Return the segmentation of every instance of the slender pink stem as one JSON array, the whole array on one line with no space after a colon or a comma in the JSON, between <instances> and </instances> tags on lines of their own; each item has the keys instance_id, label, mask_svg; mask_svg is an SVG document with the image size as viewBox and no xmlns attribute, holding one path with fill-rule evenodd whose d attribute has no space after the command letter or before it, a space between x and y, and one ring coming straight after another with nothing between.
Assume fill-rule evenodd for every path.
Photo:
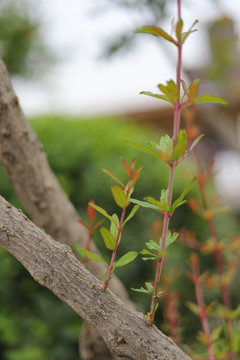
<instances>
[{"instance_id":1,"label":"slender pink stem","mask_svg":"<svg viewBox=\"0 0 240 360\"><path fill-rule=\"evenodd\" d=\"M157 299L158 289L158 285L160 280L164 257L161 257L157 262L156 272L155 277L151 305L150 312L146 318L146 320L151 326L154 322L155 315ZM181 109L180 99L175 102L174 111L173 134L173 146L175 146L179 129L180 123L180 107ZM178 88L179 98L180 98L181 74L182 50L182 44L179 40L177 44L178 53L177 60L176 83ZM168 183L167 202L169 206L171 206L173 186L175 169L176 165L176 161L173 161L170 165L169 179ZM165 212L163 220L163 226L161 240L160 251L163 252L165 248L165 244L169 223L170 214ZM178 12L178 19L182 18L181 17L181 0L177 0Z\"/></svg>"},{"instance_id":2,"label":"slender pink stem","mask_svg":"<svg viewBox=\"0 0 240 360\"><path fill-rule=\"evenodd\" d=\"M122 210L118 228L115 247L112 253L112 255L109 267L108 268L108 272L107 277L102 287L102 291L106 291L107 288L110 280L113 269L113 267L117 251L119 241L122 230L122 226L126 212L127 204ZM129 180L128 187L126 193L126 194L127 199L131 188L131 187L133 172L133 170L130 175Z\"/></svg>"}]
</instances>

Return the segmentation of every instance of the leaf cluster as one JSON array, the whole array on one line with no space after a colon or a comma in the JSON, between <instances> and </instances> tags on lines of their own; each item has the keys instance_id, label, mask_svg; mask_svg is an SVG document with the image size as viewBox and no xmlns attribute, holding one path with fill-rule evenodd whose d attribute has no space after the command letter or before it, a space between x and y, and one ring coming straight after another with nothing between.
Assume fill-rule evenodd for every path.
<instances>
[{"instance_id":1,"label":"leaf cluster","mask_svg":"<svg viewBox=\"0 0 240 360\"><path fill-rule=\"evenodd\" d=\"M107 267L106 278L104 281L105 291L111 278L112 274L116 268L126 265L134 260L138 254L136 251L130 251L123 255L119 260L115 261L116 252L121 240L122 233L123 229L127 222L133 218L140 206L136 205L132 208L127 217L125 218L126 209L131 204L130 199L137 181L139 179L142 169L141 167L136 170L136 157L129 164L126 160L122 158L122 163L123 169L128 178L126 185L113 173L106 169L102 170L118 184L113 186L112 185L111 190L114 201L121 209L121 214L120 218L115 212L112 216L104 209L93 202L89 203L90 206L104 216L110 221L110 228L102 227L100 229L101 236L107 249L112 251L112 259L109 266L102 258L86 249L81 249L82 253L92 260L103 263Z\"/></svg>"}]
</instances>

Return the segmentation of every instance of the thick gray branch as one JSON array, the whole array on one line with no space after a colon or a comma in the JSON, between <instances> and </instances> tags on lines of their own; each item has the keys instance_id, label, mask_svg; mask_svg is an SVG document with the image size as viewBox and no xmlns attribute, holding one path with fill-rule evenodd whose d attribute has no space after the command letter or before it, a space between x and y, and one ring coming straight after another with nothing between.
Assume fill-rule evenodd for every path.
<instances>
[{"instance_id":1,"label":"thick gray branch","mask_svg":"<svg viewBox=\"0 0 240 360\"><path fill-rule=\"evenodd\" d=\"M37 136L30 126L21 110L18 101L11 84L6 67L0 59L0 160L4 166L17 195L22 202L35 224L41 227L56 240L62 243L67 243L70 247L73 242L77 242L83 247L85 246L87 239L86 231L77 222L78 215L71 203L60 187L48 164L47 160ZM128 301L128 295L122 283L115 277L111 283L112 290L120 297ZM93 262L89 261L88 266L89 270L94 274L104 276L105 272L104 266L100 263ZM92 339L93 340L89 345L92 353L97 348L99 353L99 340L94 346L94 341L99 335L95 334ZM107 360L106 348L103 343L102 349L105 359ZM94 253L98 252L93 243L91 249ZM84 346L83 341L81 348L85 352ZM89 359L89 353L85 357ZM83 360L85 358L82 353Z\"/></svg>"},{"instance_id":2,"label":"thick gray branch","mask_svg":"<svg viewBox=\"0 0 240 360\"><path fill-rule=\"evenodd\" d=\"M25 267L37 282L48 288L62 300L68 304L82 317L97 328L112 351L120 358L139 360L150 360L154 359L169 360L189 360L191 359L166 336L154 326L152 327L147 326L143 319L143 315L132 309L109 290L105 294L101 289L101 283L77 260L68 246L56 242L41 229L34 224L20 211L11 206L6 200L0 197L0 245L13 254Z\"/></svg>"}]
</instances>

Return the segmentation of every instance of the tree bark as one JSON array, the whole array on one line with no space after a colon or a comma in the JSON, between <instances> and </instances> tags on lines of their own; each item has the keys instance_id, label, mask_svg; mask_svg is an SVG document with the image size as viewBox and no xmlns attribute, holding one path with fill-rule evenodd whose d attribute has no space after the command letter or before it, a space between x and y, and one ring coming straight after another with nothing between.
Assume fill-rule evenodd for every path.
<instances>
[{"instance_id":1,"label":"tree bark","mask_svg":"<svg viewBox=\"0 0 240 360\"><path fill-rule=\"evenodd\" d=\"M25 207L33 222L42 228L56 240L71 246L73 242L78 242L84 248L88 237L85 230L77 221L79 216L66 195L62 190L49 166L42 146L36 134L31 127L20 108L18 99L14 92L7 70L3 62L0 62L0 159L6 170L8 177L12 184L17 195ZM82 360L89 360L89 354L93 352L93 348L100 352L100 344L99 340L94 346L95 339L100 337L96 333L88 343L90 347L88 352L87 344L81 343L83 351ZM117 277L114 277L110 287L119 297L129 302L128 295L124 287ZM88 261L88 269L94 274L104 277L105 271L105 267L100 263ZM103 342L101 348L106 360L112 359L105 344ZM81 333L93 334L93 329L89 332L85 324ZM91 248L92 252L98 253L97 249L92 243Z\"/></svg>"},{"instance_id":2,"label":"tree bark","mask_svg":"<svg viewBox=\"0 0 240 360\"><path fill-rule=\"evenodd\" d=\"M191 360L188 356L169 338L154 326L148 326L145 322L142 314L132 309L108 289L106 293L101 290L101 284L76 258L73 254L70 247L55 241L41 229L34 224L19 210L15 208L0 196L0 244L17 258L30 273L36 281L49 289L98 330L111 350L117 357L135 360L176 360Z\"/></svg>"}]
</instances>

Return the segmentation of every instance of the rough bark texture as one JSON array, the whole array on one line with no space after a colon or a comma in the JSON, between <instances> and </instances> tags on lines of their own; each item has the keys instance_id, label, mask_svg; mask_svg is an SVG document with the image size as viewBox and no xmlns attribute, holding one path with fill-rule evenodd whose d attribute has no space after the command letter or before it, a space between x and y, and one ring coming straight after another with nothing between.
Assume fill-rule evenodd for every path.
<instances>
[{"instance_id":1,"label":"rough bark texture","mask_svg":"<svg viewBox=\"0 0 240 360\"><path fill-rule=\"evenodd\" d=\"M71 246L72 242L77 242L84 247L87 240L87 235L84 228L77 223L78 214L65 194L60 187L48 164L45 154L37 136L27 121L19 105L18 99L15 94L10 81L7 70L2 61L0 63L0 160L4 166L17 195L25 207L34 223L41 227L56 240ZM118 296L129 302L127 293L121 282L115 276L111 284L111 288ZM100 276L104 276L105 272L104 266L100 263L93 262L89 261L88 267L91 272ZM99 334L95 334L92 339L89 350L89 354L92 353L94 348L100 350L100 344L98 340L95 347L94 345L95 338L99 338ZM81 342L82 356L83 360L89 360L87 345L87 343ZM108 349L102 341L102 351L106 360L111 359ZM92 244L91 251L98 253L96 247ZM87 330L85 325L82 332L84 334Z\"/></svg>"},{"instance_id":2,"label":"rough bark texture","mask_svg":"<svg viewBox=\"0 0 240 360\"><path fill-rule=\"evenodd\" d=\"M103 337L111 350L117 357L135 360L151 360L155 359L168 360L191 360L188 356L169 338L154 326L150 327L146 325L142 314L132 309L108 289L106 293L101 290L101 284L74 256L69 246L57 242L34 224L20 211L12 206L0 196L0 245L14 255L25 267L37 282L48 288L62 300L72 307L77 313L95 327Z\"/></svg>"}]
</instances>

